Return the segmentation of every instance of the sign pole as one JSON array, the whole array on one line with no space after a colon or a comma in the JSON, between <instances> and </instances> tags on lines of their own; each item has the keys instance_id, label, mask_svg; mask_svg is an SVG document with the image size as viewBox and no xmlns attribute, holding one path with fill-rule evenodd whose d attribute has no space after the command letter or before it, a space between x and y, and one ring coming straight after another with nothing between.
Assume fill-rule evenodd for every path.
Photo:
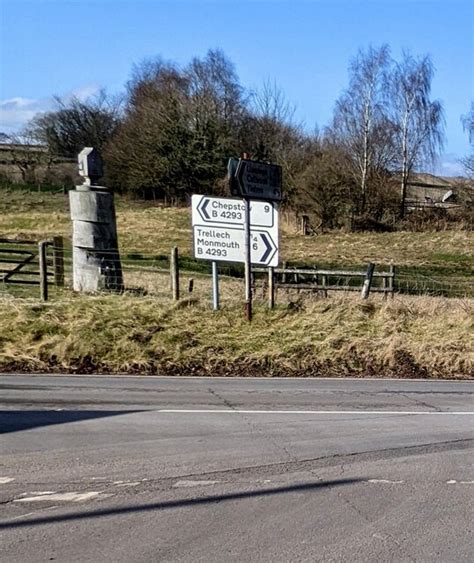
<instances>
[{"instance_id":1,"label":"sign pole","mask_svg":"<svg viewBox=\"0 0 474 563\"><path fill-rule=\"evenodd\" d=\"M212 279L213 301L213 310L219 310L219 290L218 269L218 265L216 261L212 261Z\"/></svg>"},{"instance_id":2,"label":"sign pole","mask_svg":"<svg viewBox=\"0 0 474 563\"><path fill-rule=\"evenodd\" d=\"M244 207L245 205L244 213L245 251L245 315L248 322L251 322L252 318L252 298L251 275L251 246L250 201L248 198L244 198Z\"/></svg>"}]
</instances>

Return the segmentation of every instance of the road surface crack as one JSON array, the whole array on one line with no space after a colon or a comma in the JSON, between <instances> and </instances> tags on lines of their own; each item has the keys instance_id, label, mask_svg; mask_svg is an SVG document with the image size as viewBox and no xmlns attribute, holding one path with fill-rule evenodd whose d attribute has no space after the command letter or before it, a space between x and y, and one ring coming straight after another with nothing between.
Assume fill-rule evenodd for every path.
<instances>
[{"instance_id":1,"label":"road surface crack","mask_svg":"<svg viewBox=\"0 0 474 563\"><path fill-rule=\"evenodd\" d=\"M263 435L267 440L271 442L274 446L284 453L287 458L289 462L298 462L297 458L289 452L287 448L282 444L277 442L274 437L269 434L264 432L255 422L244 414L239 412L237 406L233 404L228 400L224 397L211 388L208 388L208 391L214 396L224 403L227 407L239 414L241 419L245 422L251 431L255 434Z\"/></svg>"},{"instance_id":2,"label":"road surface crack","mask_svg":"<svg viewBox=\"0 0 474 563\"><path fill-rule=\"evenodd\" d=\"M405 397L405 398L413 403L418 406L422 406L431 409L436 412L442 412L441 408L430 404L424 401L414 398L416 397L412 397L407 393L400 393L401 396Z\"/></svg>"}]
</instances>

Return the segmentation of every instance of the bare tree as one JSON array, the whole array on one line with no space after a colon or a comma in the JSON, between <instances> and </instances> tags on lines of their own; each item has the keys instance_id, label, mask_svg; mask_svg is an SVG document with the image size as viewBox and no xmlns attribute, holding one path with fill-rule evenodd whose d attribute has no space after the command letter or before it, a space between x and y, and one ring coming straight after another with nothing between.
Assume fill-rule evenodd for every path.
<instances>
[{"instance_id":1,"label":"bare tree","mask_svg":"<svg viewBox=\"0 0 474 563\"><path fill-rule=\"evenodd\" d=\"M22 182L26 184L34 184L39 181L38 170L48 171L56 162L56 158L49 150L47 146L38 144L34 136L29 129L26 128L16 134L6 135L2 136L2 142L7 142L9 146L10 163L17 168L21 175Z\"/></svg>"},{"instance_id":2,"label":"bare tree","mask_svg":"<svg viewBox=\"0 0 474 563\"><path fill-rule=\"evenodd\" d=\"M400 63L396 63L394 70L391 76L390 92L391 96L391 120L394 126L397 151L397 167L401 174L400 203L399 216L403 218L405 211L405 203L408 180L410 174L416 166L433 163L443 146L444 142L444 121L442 103L438 100L430 100L431 84L434 70L430 57L426 56L416 59L410 53L405 52Z\"/></svg>"},{"instance_id":3,"label":"bare tree","mask_svg":"<svg viewBox=\"0 0 474 563\"><path fill-rule=\"evenodd\" d=\"M189 81L189 96L193 105L195 122L196 127L211 120L219 121L221 126L231 127L236 125L244 108L243 90L239 83L234 66L221 50L211 48L203 59L194 58L186 68L185 75Z\"/></svg>"},{"instance_id":4,"label":"bare tree","mask_svg":"<svg viewBox=\"0 0 474 563\"><path fill-rule=\"evenodd\" d=\"M464 130L468 132L469 137L469 141L473 150L470 155L464 157L461 161L464 167L465 171L469 178L474 179L474 101L471 104L470 112L467 114L462 116L461 119L463 126Z\"/></svg>"},{"instance_id":5,"label":"bare tree","mask_svg":"<svg viewBox=\"0 0 474 563\"><path fill-rule=\"evenodd\" d=\"M250 98L250 111L247 126L249 143L253 149L254 157L261 160L279 161L288 155L288 150L291 144L295 133L302 127L294 121L295 108L287 99L283 91L274 81L266 80L260 89L253 92Z\"/></svg>"},{"instance_id":6,"label":"bare tree","mask_svg":"<svg viewBox=\"0 0 474 563\"><path fill-rule=\"evenodd\" d=\"M386 114L386 92L387 74L390 63L389 47L383 44L380 48L369 47L366 51L360 50L349 66L350 81L347 89L336 102L332 126L328 132L330 137L340 146L344 148L351 164L354 177L360 188L360 202L359 211L363 213L366 207L367 189L370 175L373 170L380 170L387 167L393 155L391 132Z\"/></svg>"},{"instance_id":7,"label":"bare tree","mask_svg":"<svg viewBox=\"0 0 474 563\"><path fill-rule=\"evenodd\" d=\"M120 116L120 100L109 98L104 90L84 101L76 97L68 99L55 98L56 110L35 116L27 127L36 141L47 146L51 153L65 157L75 157L84 146L94 146L101 151L114 132L119 122Z\"/></svg>"},{"instance_id":8,"label":"bare tree","mask_svg":"<svg viewBox=\"0 0 474 563\"><path fill-rule=\"evenodd\" d=\"M295 120L295 106L289 102L281 88L274 81L266 80L259 89L251 93L248 113L246 121L242 131L242 146L251 153L252 157L258 160L277 163L282 165L285 189L285 202L294 201L294 197L297 190L298 178L305 164L305 160L316 136L308 135L304 132L303 125Z\"/></svg>"},{"instance_id":9,"label":"bare tree","mask_svg":"<svg viewBox=\"0 0 474 563\"><path fill-rule=\"evenodd\" d=\"M128 94L124 118L105 150L105 161L108 166L108 179L112 186L122 191L137 192L145 196L175 198L184 178L189 176L188 150L189 144L188 118L187 113L188 81L176 66L158 59L144 61L139 65L134 67L132 77L127 86Z\"/></svg>"}]
</instances>

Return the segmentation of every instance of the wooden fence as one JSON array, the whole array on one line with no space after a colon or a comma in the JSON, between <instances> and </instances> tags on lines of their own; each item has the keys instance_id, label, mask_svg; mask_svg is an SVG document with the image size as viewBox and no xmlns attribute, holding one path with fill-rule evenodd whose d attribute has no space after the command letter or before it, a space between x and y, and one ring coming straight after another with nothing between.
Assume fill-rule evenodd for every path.
<instances>
[{"instance_id":1,"label":"wooden fence","mask_svg":"<svg viewBox=\"0 0 474 563\"><path fill-rule=\"evenodd\" d=\"M64 245L62 237L55 237L50 241L37 241L0 238L0 283L7 285L39 286L40 297L44 300L48 300L48 286L52 283L58 287L64 286ZM53 252L48 257L48 248Z\"/></svg>"},{"instance_id":2,"label":"wooden fence","mask_svg":"<svg viewBox=\"0 0 474 563\"><path fill-rule=\"evenodd\" d=\"M321 293L326 296L329 291L353 291L360 292L362 299L368 299L370 292L382 293L393 297L395 284L395 267L391 264L388 271L375 272L375 264L369 263L366 271L333 270L329 269L284 268L252 268L253 273L267 273L268 279L262 282L268 287L268 298L270 307L274 306L277 289L294 289L300 291L304 290ZM380 285L373 285L376 280L380 280Z\"/></svg>"}]
</instances>

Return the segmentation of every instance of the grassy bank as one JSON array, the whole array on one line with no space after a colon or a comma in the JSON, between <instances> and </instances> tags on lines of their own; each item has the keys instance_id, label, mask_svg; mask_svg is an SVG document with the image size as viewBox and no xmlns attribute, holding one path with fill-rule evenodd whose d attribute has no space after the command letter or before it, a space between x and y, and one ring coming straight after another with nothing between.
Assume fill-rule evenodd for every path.
<instances>
[{"instance_id":1,"label":"grassy bank","mask_svg":"<svg viewBox=\"0 0 474 563\"><path fill-rule=\"evenodd\" d=\"M298 302L269 311L262 306L257 306L254 322L249 326L243 319L241 307L234 305L214 314L202 300L184 301L176 305L168 301L124 295L64 298L45 304L32 300L20 300L9 297L0 297L0 370L121 373L128 372L179 375L350 376L438 377L446 378L472 377L474 370L472 340L474 304L472 300L400 297L393 300L363 302L355 298L343 297Z\"/></svg>"}]
</instances>

